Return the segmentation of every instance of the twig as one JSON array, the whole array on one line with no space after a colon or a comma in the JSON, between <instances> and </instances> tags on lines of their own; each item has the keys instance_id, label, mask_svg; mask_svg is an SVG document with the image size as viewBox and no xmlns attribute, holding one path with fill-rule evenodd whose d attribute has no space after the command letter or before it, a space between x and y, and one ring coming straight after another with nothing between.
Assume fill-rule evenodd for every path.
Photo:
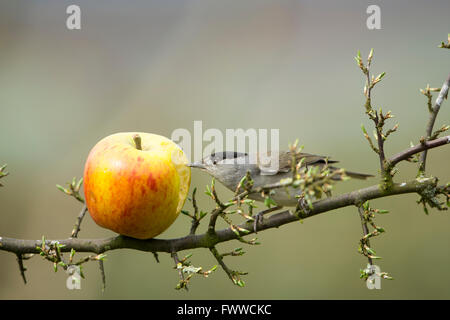
<instances>
[{"instance_id":1,"label":"twig","mask_svg":"<svg viewBox=\"0 0 450 320\"><path fill-rule=\"evenodd\" d=\"M364 210L361 203L360 207L359 205L358 207L358 211L360 216L363 232L363 238L367 237L368 233L369 235L369 230L368 228L366 219L364 217ZM372 258L370 256L366 257L368 258L369 265L372 266L373 264ZM370 244L368 238L365 243L366 245L370 247Z\"/></svg>"},{"instance_id":2,"label":"twig","mask_svg":"<svg viewBox=\"0 0 450 320\"><path fill-rule=\"evenodd\" d=\"M372 90L377 83L381 81L385 74L384 72L379 75L375 78L373 75L371 78L370 67L373 56L373 49L371 49L367 59L367 65L364 65L359 51L355 58L359 67L362 71L366 78L366 83L364 89L364 94L366 98L365 106L366 113L373 122L374 122L376 131L376 138L378 147L375 147L364 128L362 127L365 137L368 141L371 147L379 156L380 166L381 172L384 177L386 176L386 167L385 160L386 158L384 150L384 142L387 136L396 130L396 128L391 129L387 135L383 135L383 127L386 120L391 117L389 112L385 115L383 115L381 108L379 112L378 112L372 108L372 98L371 96Z\"/></svg>"},{"instance_id":3,"label":"twig","mask_svg":"<svg viewBox=\"0 0 450 320\"><path fill-rule=\"evenodd\" d=\"M223 258L222 255L219 254L218 250L214 247L213 247L209 249L213 255L216 259L217 261L228 276L230 279L231 280L234 282L233 276L232 274L232 270L228 268L226 264L223 262Z\"/></svg>"},{"instance_id":4,"label":"twig","mask_svg":"<svg viewBox=\"0 0 450 320\"><path fill-rule=\"evenodd\" d=\"M215 201L218 207L225 209L227 206L221 202L217 194L215 186L215 179L213 179L211 186L212 197L214 201Z\"/></svg>"},{"instance_id":5,"label":"twig","mask_svg":"<svg viewBox=\"0 0 450 320\"><path fill-rule=\"evenodd\" d=\"M181 264L181 262L179 260L177 252L171 252L171 256L173 259L175 263L175 267L178 271L180 279L180 287L183 288L187 291L188 291L188 288L186 284L185 279L182 268L179 268L179 264Z\"/></svg>"},{"instance_id":6,"label":"twig","mask_svg":"<svg viewBox=\"0 0 450 320\"><path fill-rule=\"evenodd\" d=\"M450 135L432 140L424 141L424 142L403 151L398 153L390 158L388 161L389 165L392 167L399 162L404 160L408 160L412 156L425 150L426 150L442 146L450 143Z\"/></svg>"},{"instance_id":7,"label":"twig","mask_svg":"<svg viewBox=\"0 0 450 320\"><path fill-rule=\"evenodd\" d=\"M69 183L67 183L69 187L67 188L62 187L62 186L57 184L56 186L59 190L68 195L73 197L80 202L84 204L86 202L80 194L80 189L82 185L83 181L82 177L77 183L76 177L74 177L72 181Z\"/></svg>"},{"instance_id":8,"label":"twig","mask_svg":"<svg viewBox=\"0 0 450 320\"><path fill-rule=\"evenodd\" d=\"M213 234L215 233L215 229L216 223L218 216L222 213L224 209L219 207L220 208L217 208L212 211L208 227L208 233Z\"/></svg>"},{"instance_id":9,"label":"twig","mask_svg":"<svg viewBox=\"0 0 450 320\"><path fill-rule=\"evenodd\" d=\"M93 255L87 256L81 259L75 263L73 264L76 265L81 265L89 261L102 261L100 260L104 258L100 257L105 255L104 254L100 254L98 255Z\"/></svg>"},{"instance_id":10,"label":"twig","mask_svg":"<svg viewBox=\"0 0 450 320\"><path fill-rule=\"evenodd\" d=\"M430 118L427 125L426 130L426 136L428 140L431 137L436 118L439 111L444 98L447 98L450 84L450 74L449 76L443 85L435 102L435 104L430 113ZM425 172L425 168L427 155L427 149L425 149L421 155L420 158L420 165L419 165L421 172Z\"/></svg>"},{"instance_id":11,"label":"twig","mask_svg":"<svg viewBox=\"0 0 450 320\"><path fill-rule=\"evenodd\" d=\"M78 234L81 229L80 230L81 223L87 211L87 207L85 203L78 217L75 225L73 230L72 231L71 237L73 238L77 238L78 236Z\"/></svg>"},{"instance_id":12,"label":"twig","mask_svg":"<svg viewBox=\"0 0 450 320\"><path fill-rule=\"evenodd\" d=\"M106 287L106 280L104 268L104 261L102 260L97 261L99 262L99 267L101 275L102 281L102 292L104 292Z\"/></svg>"},{"instance_id":13,"label":"twig","mask_svg":"<svg viewBox=\"0 0 450 320\"><path fill-rule=\"evenodd\" d=\"M215 233L215 229L216 223L218 216L224 212L224 210L230 205L226 205L220 201L216 192L215 185L215 179L213 179L212 182L211 186L211 190L208 189L207 193L216 203L217 205L215 209L211 212L210 223L209 221L208 231L211 235Z\"/></svg>"},{"instance_id":14,"label":"twig","mask_svg":"<svg viewBox=\"0 0 450 320\"><path fill-rule=\"evenodd\" d=\"M194 210L194 215L192 220L191 227L189 234L194 235L200 223L199 212L196 199L196 192L197 188L194 188L192 195L192 203Z\"/></svg>"},{"instance_id":15,"label":"twig","mask_svg":"<svg viewBox=\"0 0 450 320\"><path fill-rule=\"evenodd\" d=\"M242 287L246 284L245 283L244 281L240 279L240 275L244 275L248 273L244 272L241 272L232 270L224 263L223 259L223 255L221 255L215 247L210 247L212 248L209 248L211 252L227 275L233 283L234 284L239 286Z\"/></svg>"}]
</instances>

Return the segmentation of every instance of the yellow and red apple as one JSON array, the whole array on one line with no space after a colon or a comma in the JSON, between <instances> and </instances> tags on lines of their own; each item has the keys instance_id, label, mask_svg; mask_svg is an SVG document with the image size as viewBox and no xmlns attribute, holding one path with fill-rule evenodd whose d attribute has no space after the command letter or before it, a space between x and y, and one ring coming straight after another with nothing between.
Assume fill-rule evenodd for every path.
<instances>
[{"instance_id":1,"label":"yellow and red apple","mask_svg":"<svg viewBox=\"0 0 450 320\"><path fill-rule=\"evenodd\" d=\"M85 165L84 174L84 190L87 208L94 221L100 226L124 235L140 239L147 239L155 237L164 231L175 221L183 206L188 193L190 181L190 168L185 165L189 162L182 150L171 140L162 136L148 133L127 132L114 134L107 137L98 142L90 152Z\"/></svg>"}]
</instances>

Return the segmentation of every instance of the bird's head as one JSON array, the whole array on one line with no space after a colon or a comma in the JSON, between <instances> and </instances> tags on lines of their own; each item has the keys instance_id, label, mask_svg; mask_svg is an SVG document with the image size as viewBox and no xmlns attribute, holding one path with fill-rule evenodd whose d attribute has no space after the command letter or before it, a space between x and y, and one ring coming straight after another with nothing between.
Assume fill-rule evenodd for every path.
<instances>
[{"instance_id":1,"label":"bird's head","mask_svg":"<svg viewBox=\"0 0 450 320\"><path fill-rule=\"evenodd\" d=\"M225 152L220 152L214 153L204 158L200 161L188 164L189 167L201 169L209 173L209 174L225 184L226 185L236 185L236 179L241 179L246 173L246 165L248 161L248 154L239 152L223 151Z\"/></svg>"}]
</instances>

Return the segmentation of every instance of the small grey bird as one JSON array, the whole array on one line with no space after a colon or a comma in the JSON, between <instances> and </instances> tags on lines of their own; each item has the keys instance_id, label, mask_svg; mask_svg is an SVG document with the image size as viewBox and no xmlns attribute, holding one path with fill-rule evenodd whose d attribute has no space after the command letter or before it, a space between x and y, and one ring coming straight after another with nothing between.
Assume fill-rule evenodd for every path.
<instances>
[{"instance_id":1,"label":"small grey bird","mask_svg":"<svg viewBox=\"0 0 450 320\"><path fill-rule=\"evenodd\" d=\"M212 154L206 157L202 161L189 164L190 167L203 169L229 189L234 192L243 177L249 172L254 183L252 187L257 188L279 183L283 179L292 177L291 168L291 161L292 157L290 151L275 153L274 156L278 157L278 165L274 171L270 171L270 167L261 161L262 157L259 155L250 156L246 153L224 151ZM291 188L282 188L278 189L274 189L274 193L271 197L279 207L286 206L296 206L298 202L296 195L300 194L302 190ZM295 158L298 163L302 158L304 159L301 167L317 166L322 167L339 161L329 160L328 157L303 153L297 153ZM346 175L352 178L361 179L365 179L373 176L367 174L345 171ZM249 198L258 201L265 201L260 193L249 194ZM328 166L331 172L339 168ZM268 152L265 156L270 157L272 153ZM336 177L337 181L341 177Z\"/></svg>"}]
</instances>

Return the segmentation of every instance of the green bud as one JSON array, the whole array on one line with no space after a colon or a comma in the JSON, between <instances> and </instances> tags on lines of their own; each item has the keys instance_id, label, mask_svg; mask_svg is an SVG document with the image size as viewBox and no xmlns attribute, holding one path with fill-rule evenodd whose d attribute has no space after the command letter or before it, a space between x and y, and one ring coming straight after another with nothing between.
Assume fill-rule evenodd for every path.
<instances>
[{"instance_id":1,"label":"green bud","mask_svg":"<svg viewBox=\"0 0 450 320\"><path fill-rule=\"evenodd\" d=\"M242 280L238 280L237 283L238 286L243 287L245 286L245 282Z\"/></svg>"},{"instance_id":2,"label":"green bud","mask_svg":"<svg viewBox=\"0 0 450 320\"><path fill-rule=\"evenodd\" d=\"M66 193L67 195L68 191L60 185L57 184L56 186L57 188L58 189L64 193Z\"/></svg>"},{"instance_id":3,"label":"green bud","mask_svg":"<svg viewBox=\"0 0 450 320\"><path fill-rule=\"evenodd\" d=\"M369 205L370 205L369 201L367 201L363 203L363 209L365 210L369 210Z\"/></svg>"},{"instance_id":4,"label":"green bud","mask_svg":"<svg viewBox=\"0 0 450 320\"><path fill-rule=\"evenodd\" d=\"M250 231L246 229L239 227L236 228L241 232L244 233L248 234L246 233L250 233Z\"/></svg>"},{"instance_id":5,"label":"green bud","mask_svg":"<svg viewBox=\"0 0 450 320\"><path fill-rule=\"evenodd\" d=\"M216 265L214 265L209 271L210 273L215 271L216 270L218 266Z\"/></svg>"},{"instance_id":6,"label":"green bud","mask_svg":"<svg viewBox=\"0 0 450 320\"><path fill-rule=\"evenodd\" d=\"M189 212L190 211L185 210L181 210L181 213L187 216L192 217Z\"/></svg>"},{"instance_id":7,"label":"green bud","mask_svg":"<svg viewBox=\"0 0 450 320\"><path fill-rule=\"evenodd\" d=\"M83 182L83 178L81 178L78 182L75 188L76 191L80 191L79 190Z\"/></svg>"}]
</instances>

